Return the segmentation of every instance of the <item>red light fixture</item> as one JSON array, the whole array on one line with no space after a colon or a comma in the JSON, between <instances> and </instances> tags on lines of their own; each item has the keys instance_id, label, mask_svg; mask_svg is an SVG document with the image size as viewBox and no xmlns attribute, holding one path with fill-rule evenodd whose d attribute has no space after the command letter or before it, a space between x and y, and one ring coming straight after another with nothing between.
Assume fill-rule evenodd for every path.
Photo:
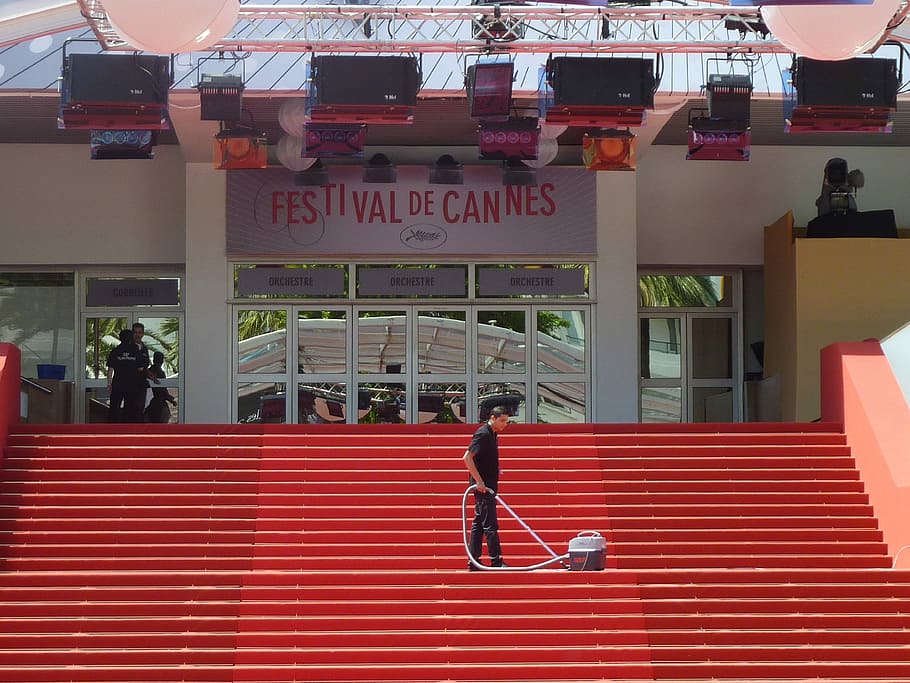
<instances>
[{"instance_id":1,"label":"red light fixture","mask_svg":"<svg viewBox=\"0 0 910 683\"><path fill-rule=\"evenodd\" d=\"M628 130L624 131L610 129L593 134L585 134L582 140L582 159L585 166L588 170L628 171L636 169L636 151L637 145L635 135Z\"/></svg>"},{"instance_id":2,"label":"red light fixture","mask_svg":"<svg viewBox=\"0 0 910 683\"><path fill-rule=\"evenodd\" d=\"M736 130L724 129L717 126L699 126L696 119L688 130L688 147L687 160L709 160L748 161L750 157L750 151L751 135L750 130Z\"/></svg>"},{"instance_id":3,"label":"red light fixture","mask_svg":"<svg viewBox=\"0 0 910 683\"><path fill-rule=\"evenodd\" d=\"M213 162L216 169L223 170L250 169L264 169L268 167L268 144L266 136L246 128L236 128L223 130L214 136L213 153Z\"/></svg>"}]
</instances>

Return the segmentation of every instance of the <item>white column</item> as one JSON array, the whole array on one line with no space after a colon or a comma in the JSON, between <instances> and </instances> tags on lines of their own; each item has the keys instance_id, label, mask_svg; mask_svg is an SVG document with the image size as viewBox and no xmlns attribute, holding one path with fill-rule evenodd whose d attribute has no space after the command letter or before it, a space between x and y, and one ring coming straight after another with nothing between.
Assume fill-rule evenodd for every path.
<instances>
[{"instance_id":1,"label":"white column","mask_svg":"<svg viewBox=\"0 0 910 683\"><path fill-rule=\"evenodd\" d=\"M595 422L638 422L638 417L638 278L636 221L637 217L637 174L633 172L597 172L597 222L596 307L593 358L594 366Z\"/></svg>"},{"instance_id":2,"label":"white column","mask_svg":"<svg viewBox=\"0 0 910 683\"><path fill-rule=\"evenodd\" d=\"M210 163L188 163L186 169L186 276L183 294L185 312L184 331L184 359L181 370L185 377L183 402L185 421L189 423L227 423L229 419L231 364L229 307L226 303L228 276L225 244L226 214L226 172L214 170Z\"/></svg>"}]
</instances>

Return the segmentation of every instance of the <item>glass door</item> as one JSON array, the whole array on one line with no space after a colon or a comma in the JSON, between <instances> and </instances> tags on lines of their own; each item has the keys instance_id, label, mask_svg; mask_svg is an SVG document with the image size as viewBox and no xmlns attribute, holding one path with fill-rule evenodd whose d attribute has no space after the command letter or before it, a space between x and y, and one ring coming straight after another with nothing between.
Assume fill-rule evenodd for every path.
<instances>
[{"instance_id":1,"label":"glass door","mask_svg":"<svg viewBox=\"0 0 910 683\"><path fill-rule=\"evenodd\" d=\"M357 422L364 424L397 424L409 422L409 397L414 395L409 386L409 377L413 370L413 355L407 352L413 346L413 315L406 306L383 307L354 307L355 320L353 345L354 349L353 365L356 375L357 399Z\"/></svg>"},{"instance_id":2,"label":"glass door","mask_svg":"<svg viewBox=\"0 0 910 683\"><path fill-rule=\"evenodd\" d=\"M296 350L293 368L293 384L297 390L289 408L295 422L299 424L345 424L348 420L348 416L358 409L356 398L352 401L349 396L351 360L351 312L349 307L335 307L329 310L310 308L293 308L291 314L296 323L291 330L291 347Z\"/></svg>"},{"instance_id":3,"label":"glass door","mask_svg":"<svg viewBox=\"0 0 910 683\"><path fill-rule=\"evenodd\" d=\"M469 385L468 358L468 316L466 308L435 307L425 306L416 309L414 371L416 404L409 415L412 421L418 423L460 423L468 421L469 405L467 400Z\"/></svg>"},{"instance_id":4,"label":"glass door","mask_svg":"<svg viewBox=\"0 0 910 683\"><path fill-rule=\"evenodd\" d=\"M656 314L641 316L639 331L640 353L640 418L642 422L729 422L742 420L741 401L736 380L738 372L736 315L729 313L681 313L677 315Z\"/></svg>"},{"instance_id":5,"label":"glass door","mask_svg":"<svg viewBox=\"0 0 910 683\"><path fill-rule=\"evenodd\" d=\"M143 343L147 346L151 362L156 351L162 353L162 368L167 377L154 386L165 389L175 402L170 407L169 423L181 422L182 410L180 404L180 370L182 313L164 314L143 309L115 310L108 309L101 311L93 311L91 315L83 315L81 326L84 336L81 352L81 366L85 368L81 378L83 390L77 407L78 413L86 423L107 423L109 400L109 393L107 389L107 365L108 355L119 343L120 330L132 330L134 324L141 323L144 327ZM152 392L150 387L145 403L150 401Z\"/></svg>"},{"instance_id":6,"label":"glass door","mask_svg":"<svg viewBox=\"0 0 910 683\"><path fill-rule=\"evenodd\" d=\"M501 406L507 409L515 422L529 422L527 394L530 383L530 360L527 340L531 331L529 306L503 306L498 307L478 307L474 308L472 341L476 371L475 413L472 421L481 422L487 420L493 407Z\"/></svg>"}]
</instances>

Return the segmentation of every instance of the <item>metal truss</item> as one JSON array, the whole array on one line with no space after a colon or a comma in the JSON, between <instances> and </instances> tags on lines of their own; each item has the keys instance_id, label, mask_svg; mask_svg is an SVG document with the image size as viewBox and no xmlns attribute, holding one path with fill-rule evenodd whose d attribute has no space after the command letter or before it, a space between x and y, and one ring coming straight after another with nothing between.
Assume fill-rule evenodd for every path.
<instances>
[{"instance_id":1,"label":"metal truss","mask_svg":"<svg viewBox=\"0 0 910 683\"><path fill-rule=\"evenodd\" d=\"M782 53L790 52L766 32L756 8L734 8L720 4L691 7L661 6L556 7L512 5L443 6L347 5L243 5L233 33L207 50L231 52L438 53L477 54L503 52L547 54L596 53L689 53L731 55ZM77 0L104 50L132 50L117 34L104 13L103 0ZM754 30L760 26L764 33Z\"/></svg>"}]
</instances>

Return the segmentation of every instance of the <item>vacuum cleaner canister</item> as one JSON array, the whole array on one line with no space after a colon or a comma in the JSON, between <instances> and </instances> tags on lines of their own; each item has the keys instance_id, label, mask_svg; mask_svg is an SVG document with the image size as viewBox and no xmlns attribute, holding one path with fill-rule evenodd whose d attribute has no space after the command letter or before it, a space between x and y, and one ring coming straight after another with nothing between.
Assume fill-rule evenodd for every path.
<instances>
[{"instance_id":1,"label":"vacuum cleaner canister","mask_svg":"<svg viewBox=\"0 0 910 683\"><path fill-rule=\"evenodd\" d=\"M597 531L583 531L569 541L568 551L569 555L569 571L596 571L605 569L606 545L605 539Z\"/></svg>"}]
</instances>

